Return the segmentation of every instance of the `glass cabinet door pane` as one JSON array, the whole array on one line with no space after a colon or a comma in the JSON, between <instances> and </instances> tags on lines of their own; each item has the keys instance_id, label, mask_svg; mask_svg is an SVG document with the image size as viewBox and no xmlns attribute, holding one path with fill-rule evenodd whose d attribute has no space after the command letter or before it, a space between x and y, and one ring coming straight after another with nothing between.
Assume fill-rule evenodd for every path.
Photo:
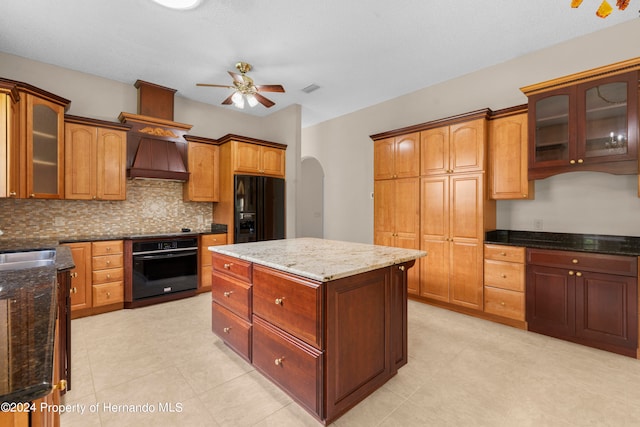
<instances>
[{"instance_id":1,"label":"glass cabinet door pane","mask_svg":"<svg viewBox=\"0 0 640 427\"><path fill-rule=\"evenodd\" d=\"M593 157L615 155L626 155L628 150L627 139L627 82L615 82L596 86L587 90L585 94L586 117L585 140L585 157Z\"/></svg>"},{"instance_id":2,"label":"glass cabinet door pane","mask_svg":"<svg viewBox=\"0 0 640 427\"><path fill-rule=\"evenodd\" d=\"M535 141L535 163L560 160L567 160L569 156L569 95L562 94L546 97L536 102L535 107L536 116Z\"/></svg>"},{"instance_id":3,"label":"glass cabinet door pane","mask_svg":"<svg viewBox=\"0 0 640 427\"><path fill-rule=\"evenodd\" d=\"M34 193L43 194L55 194L59 191L57 187L58 181L58 114L50 108L44 105L34 105L33 110L33 189Z\"/></svg>"}]
</instances>

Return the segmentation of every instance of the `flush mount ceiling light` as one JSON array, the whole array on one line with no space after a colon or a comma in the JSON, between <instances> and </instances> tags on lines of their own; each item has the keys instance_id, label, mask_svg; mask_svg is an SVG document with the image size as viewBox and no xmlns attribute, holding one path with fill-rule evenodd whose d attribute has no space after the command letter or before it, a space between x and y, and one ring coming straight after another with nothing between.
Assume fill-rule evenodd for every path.
<instances>
[{"instance_id":1,"label":"flush mount ceiling light","mask_svg":"<svg viewBox=\"0 0 640 427\"><path fill-rule=\"evenodd\" d=\"M183 10L192 9L198 6L203 0L152 0L156 3L168 8L179 10Z\"/></svg>"},{"instance_id":2,"label":"flush mount ceiling light","mask_svg":"<svg viewBox=\"0 0 640 427\"><path fill-rule=\"evenodd\" d=\"M613 7L609 4L607 0L603 0L596 12L596 15L601 18L606 18L613 11ZM617 0L616 5L619 10L625 10L631 0ZM579 7L583 0L571 0L571 7L575 8Z\"/></svg>"}]
</instances>

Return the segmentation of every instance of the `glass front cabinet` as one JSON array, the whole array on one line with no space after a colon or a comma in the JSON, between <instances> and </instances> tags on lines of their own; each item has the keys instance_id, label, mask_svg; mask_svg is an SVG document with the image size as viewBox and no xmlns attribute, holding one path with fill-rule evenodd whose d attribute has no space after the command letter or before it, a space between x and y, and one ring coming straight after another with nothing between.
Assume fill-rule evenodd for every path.
<instances>
[{"instance_id":1,"label":"glass front cabinet","mask_svg":"<svg viewBox=\"0 0 640 427\"><path fill-rule=\"evenodd\" d=\"M534 179L545 178L554 174L572 171L600 171L618 174L634 174L638 172L637 152L638 136L638 70L604 78L588 80L575 85L562 87L552 90L529 95L529 178Z\"/></svg>"}]
</instances>

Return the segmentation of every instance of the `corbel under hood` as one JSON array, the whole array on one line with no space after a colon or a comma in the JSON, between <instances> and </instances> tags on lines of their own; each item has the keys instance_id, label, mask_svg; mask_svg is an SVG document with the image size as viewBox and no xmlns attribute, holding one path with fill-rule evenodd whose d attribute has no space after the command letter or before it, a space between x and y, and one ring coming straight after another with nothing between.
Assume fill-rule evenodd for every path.
<instances>
[{"instance_id":1,"label":"corbel under hood","mask_svg":"<svg viewBox=\"0 0 640 427\"><path fill-rule=\"evenodd\" d=\"M183 136L191 129L192 125L173 122L173 97L175 90L138 80L135 85L138 90L138 114L134 114L122 112L118 119L125 124L132 125L127 137L127 177L132 178L144 178L188 181L189 173L186 168L187 142Z\"/></svg>"}]
</instances>

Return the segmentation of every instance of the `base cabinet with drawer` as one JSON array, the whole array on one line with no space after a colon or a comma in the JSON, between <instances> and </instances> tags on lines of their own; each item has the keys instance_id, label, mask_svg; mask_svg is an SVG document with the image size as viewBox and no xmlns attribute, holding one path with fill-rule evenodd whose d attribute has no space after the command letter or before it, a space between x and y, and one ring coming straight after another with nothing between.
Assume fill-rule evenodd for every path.
<instances>
[{"instance_id":1,"label":"base cabinet with drawer","mask_svg":"<svg viewBox=\"0 0 640 427\"><path fill-rule=\"evenodd\" d=\"M512 246L484 244L484 312L490 314L518 321L524 322L525 318L525 248Z\"/></svg>"},{"instance_id":2,"label":"base cabinet with drawer","mask_svg":"<svg viewBox=\"0 0 640 427\"><path fill-rule=\"evenodd\" d=\"M633 357L637 356L638 338L638 298L637 287L638 261L637 257L550 250L527 249L527 321L529 330L543 334Z\"/></svg>"},{"instance_id":3,"label":"base cabinet with drawer","mask_svg":"<svg viewBox=\"0 0 640 427\"><path fill-rule=\"evenodd\" d=\"M117 310L123 308L124 294L124 264L123 243L122 239L121 240L68 243L63 244L70 247L75 266L71 271L71 285L70 289L71 303L71 318L77 318Z\"/></svg>"},{"instance_id":4,"label":"base cabinet with drawer","mask_svg":"<svg viewBox=\"0 0 640 427\"><path fill-rule=\"evenodd\" d=\"M212 329L226 344L287 393L299 404L322 423L329 424L388 381L407 360L407 271L414 261L378 269L339 279L321 282L221 254L215 252L212 257Z\"/></svg>"}]
</instances>

